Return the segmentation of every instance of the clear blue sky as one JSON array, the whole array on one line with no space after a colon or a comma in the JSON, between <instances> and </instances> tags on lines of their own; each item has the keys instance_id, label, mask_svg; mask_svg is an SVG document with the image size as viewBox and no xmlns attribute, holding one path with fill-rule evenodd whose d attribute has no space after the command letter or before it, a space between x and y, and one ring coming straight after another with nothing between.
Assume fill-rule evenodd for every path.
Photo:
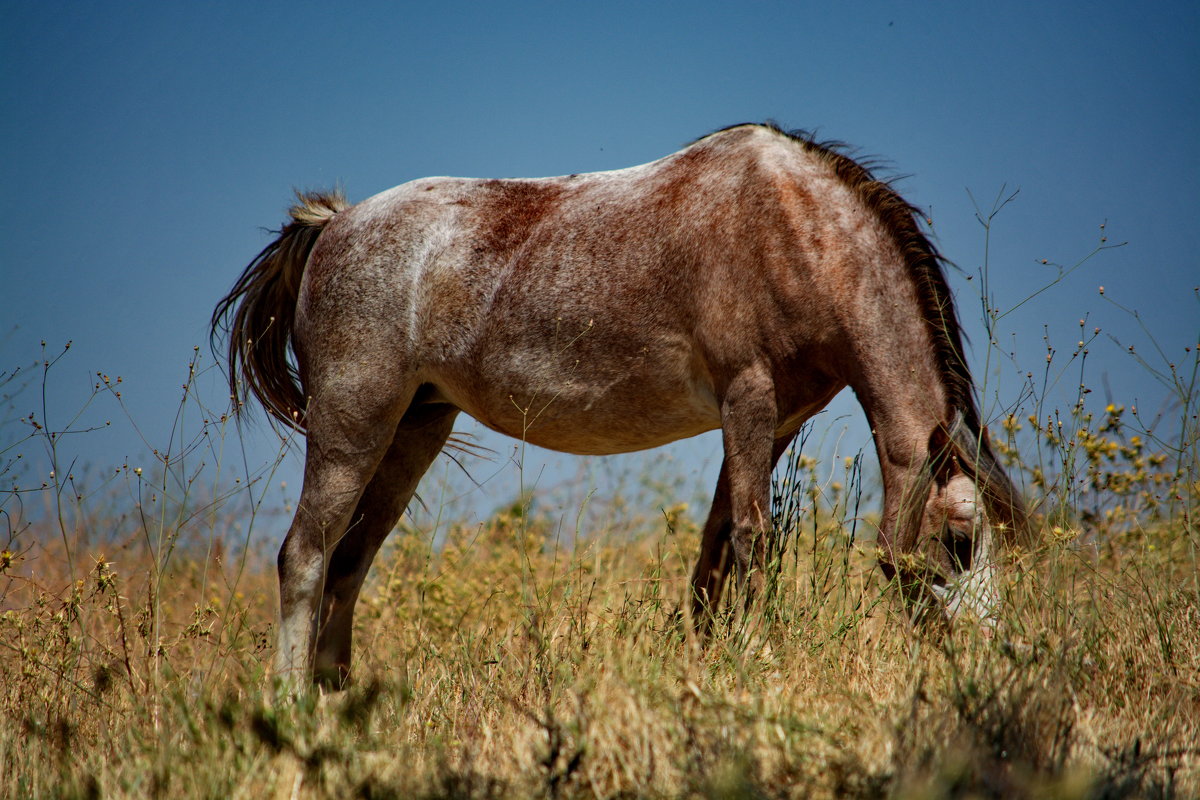
<instances>
[{"instance_id":1,"label":"clear blue sky","mask_svg":"<svg viewBox=\"0 0 1200 800\"><path fill-rule=\"evenodd\" d=\"M985 241L968 192L986 207L1004 187L1021 192L996 220L991 239L991 287L1000 308L1007 311L1054 276L1041 259L1070 265L1094 248L1105 220L1108 240L1130 244L1101 255L1003 320L1003 346L1016 352L1019 370L1044 366L1044 325L1061 355L1073 348L1080 318L1142 348L1146 341L1132 320L1098 297L1097 290L1142 313L1165 350L1179 354L1200 332L1198 235L1200 168L1200 4L1192 3L594 3L0 3L0 370L35 361L40 340L75 346L51 375L51 424L83 404L95 371L119 375L131 414L153 446L165 444L194 344L206 351L211 308L283 219L291 189L343 184L352 201L424 175L535 176L614 168L652 160L717 127L768 118L847 141L894 164L904 195L932 213L939 246L968 275L980 268ZM1120 402L1157 403L1162 393L1118 347L1103 337L1089 355L1088 381ZM85 420L113 419L113 429L74 441L82 462L148 464L141 441L109 400L90 407ZM685 480L709 492L718 442L710 437L676 451ZM977 366L986 352L974 281L952 275ZM1015 367L1004 363L998 379L1003 403L1016 396ZM269 436L249 440L250 461L269 458ZM493 482L497 499L514 494L515 478ZM574 476L577 462L556 460L549 473ZM503 462L510 445L484 434ZM17 402L20 413L37 410L33 394ZM220 387L208 380L211 405L220 405ZM282 475L298 485L295 459Z\"/></svg>"}]
</instances>

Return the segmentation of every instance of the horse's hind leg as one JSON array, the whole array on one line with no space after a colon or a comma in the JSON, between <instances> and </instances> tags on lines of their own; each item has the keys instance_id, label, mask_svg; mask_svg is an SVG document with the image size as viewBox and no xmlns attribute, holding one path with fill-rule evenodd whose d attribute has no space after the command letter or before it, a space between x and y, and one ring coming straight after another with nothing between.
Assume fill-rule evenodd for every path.
<instances>
[{"instance_id":1,"label":"horse's hind leg","mask_svg":"<svg viewBox=\"0 0 1200 800\"><path fill-rule=\"evenodd\" d=\"M399 421L411 400L413 389L398 382L348 381L327 389L321 380L311 382L325 391L315 390L307 421L307 444L303 487L292 524L280 550L278 563L281 615L275 664L278 676L296 684L312 667L312 649L316 639L318 613L330 557L349 525L353 511L391 443Z\"/></svg>"},{"instance_id":2,"label":"horse's hind leg","mask_svg":"<svg viewBox=\"0 0 1200 800\"><path fill-rule=\"evenodd\" d=\"M417 407L408 411L397 426L394 439L367 486L350 520L349 528L337 545L329 562L323 595L314 661L314 679L336 689L346 684L350 671L353 612L361 587L376 553L403 513L420 480L449 437L458 409L447 405Z\"/></svg>"}]
</instances>

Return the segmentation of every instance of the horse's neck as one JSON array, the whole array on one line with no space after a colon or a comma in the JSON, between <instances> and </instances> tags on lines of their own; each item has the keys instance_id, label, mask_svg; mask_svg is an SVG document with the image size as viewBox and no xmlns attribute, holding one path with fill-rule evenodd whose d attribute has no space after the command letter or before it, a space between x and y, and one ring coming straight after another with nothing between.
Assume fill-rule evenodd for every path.
<instances>
[{"instance_id":1,"label":"horse's neck","mask_svg":"<svg viewBox=\"0 0 1200 800\"><path fill-rule=\"evenodd\" d=\"M951 392L930 348L914 347L912 341L904 341L915 332L905 332L899 324L895 329L882 335L865 357L862 372L854 388L870 423L879 460L884 491L884 508L881 535L889 538L923 507L926 498L917 496L925 491L924 468L928 461L930 436L936 426L949 423L952 416L950 405Z\"/></svg>"},{"instance_id":2,"label":"horse's neck","mask_svg":"<svg viewBox=\"0 0 1200 800\"><path fill-rule=\"evenodd\" d=\"M871 425L885 478L889 471L907 472L923 463L927 455L929 437L935 426L949 423L952 416L950 405L951 389L930 347L919 345L928 341L927 331L904 332L898 324L871 341L860 361L859 373L852 385Z\"/></svg>"}]
</instances>

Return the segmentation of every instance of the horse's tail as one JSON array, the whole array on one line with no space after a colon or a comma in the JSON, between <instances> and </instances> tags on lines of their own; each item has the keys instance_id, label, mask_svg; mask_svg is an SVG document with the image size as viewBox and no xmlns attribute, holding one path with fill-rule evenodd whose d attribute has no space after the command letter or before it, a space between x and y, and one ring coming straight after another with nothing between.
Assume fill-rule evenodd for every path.
<instances>
[{"instance_id":1,"label":"horse's tail","mask_svg":"<svg viewBox=\"0 0 1200 800\"><path fill-rule=\"evenodd\" d=\"M326 223L348 206L342 192L335 190L328 192L296 193L298 202L289 209L290 218L277 237L249 263L232 289L217 305L211 320L211 337L214 342L224 333L228 333L227 354L229 384L235 412L240 413L244 405L244 389L239 389L239 380L262 404L272 416L287 425L302 428L306 402L297 369L289 357L296 304L302 276L309 256Z\"/></svg>"}]
</instances>

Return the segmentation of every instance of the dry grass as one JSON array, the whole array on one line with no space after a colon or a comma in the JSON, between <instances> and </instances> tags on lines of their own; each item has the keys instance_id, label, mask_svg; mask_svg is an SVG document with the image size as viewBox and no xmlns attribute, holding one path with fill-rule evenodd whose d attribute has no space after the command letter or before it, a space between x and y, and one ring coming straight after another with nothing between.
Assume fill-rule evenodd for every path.
<instances>
[{"instance_id":1,"label":"dry grass","mask_svg":"<svg viewBox=\"0 0 1200 800\"><path fill-rule=\"evenodd\" d=\"M435 548L427 532L402 527L375 563L356 620L357 683L344 693L288 699L277 695L269 673L276 605L272 556L243 548L265 507L243 488L265 476L223 477L200 489L221 457L227 418L197 409L190 389L179 412L203 421L195 438L174 434L153 475L126 466L76 480L61 449L71 426L53 432L35 417L6 417L0 459L0 537L0 781L2 797L466 798L683 797L1103 798L1200 796L1200 576L1197 561L1200 472L1196 352L1188 348L1191 364L1161 372L1176 388L1175 427L1142 425L1136 412L1113 405L1089 415L1082 400L1065 414L1010 414L1002 447L1038 508L1043 543L1003 571L1005 604L993 632L960 623L942 639L914 630L877 570L857 461L848 460L842 480L819 480L813 460L794 456L776 488L775 523L788 539L773 600L759 616L730 613L703 647L678 614L699 540L695 518L681 505L615 532L565 530L520 503L477 526L455 525ZM39 444L50 455L51 477L30 481L7 440ZM117 382L100 375L95 392L119 397Z\"/></svg>"},{"instance_id":2,"label":"dry grass","mask_svg":"<svg viewBox=\"0 0 1200 800\"><path fill-rule=\"evenodd\" d=\"M851 545L838 515L801 518L797 540L784 559L778 601L762 619L731 618L707 647L698 646L675 617L697 541L696 525L680 508L643 536L616 541L597 534L566 551L549 523L516 510L476 527L455 527L437 552L419 532L401 531L376 566L357 619L358 682L349 692L292 703L275 699L267 675L275 601L269 559L252 558L243 566L196 548L177 554L156 594L148 549L132 543L120 554L73 553L74 581L54 536L5 567L1 642L0 792L6 796L457 797L969 797L1186 797L1200 795L1200 624L1193 531L1165 522L1088 545L1062 529L1008 575L1008 604L994 637L964 625L938 643L914 634L874 567L870 543Z\"/></svg>"}]
</instances>

